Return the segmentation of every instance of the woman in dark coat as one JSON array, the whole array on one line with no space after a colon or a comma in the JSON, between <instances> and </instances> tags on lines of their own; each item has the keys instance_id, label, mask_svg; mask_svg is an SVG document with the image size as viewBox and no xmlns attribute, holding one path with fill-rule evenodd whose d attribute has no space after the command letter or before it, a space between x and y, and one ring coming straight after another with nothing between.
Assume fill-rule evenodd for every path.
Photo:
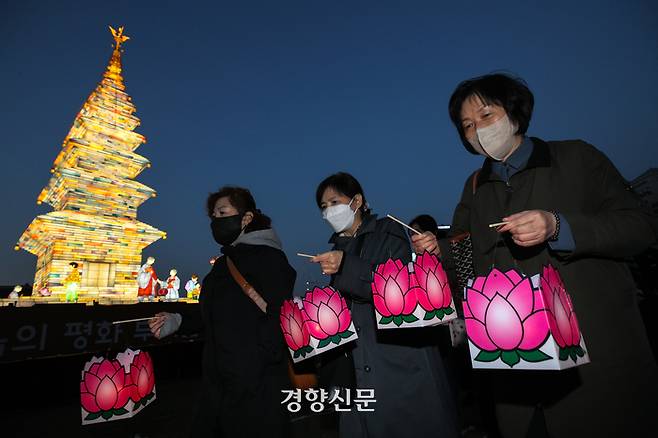
<instances>
[{"instance_id":1,"label":"woman in dark coat","mask_svg":"<svg viewBox=\"0 0 658 438\"><path fill-rule=\"evenodd\" d=\"M347 359L349 371L354 373L355 382L329 381L327 385L350 386L354 395L354 388L375 390L374 412L359 412L353 403L349 412L341 412L339 420L339 437L346 438L419 437L424 435L442 438L457 437L454 405L438 350L431 341L425 342L422 328L389 330L377 330L374 311L371 283L375 267L390 258L407 263L411 260L410 246L403 228L388 219L379 219L369 211L361 186L355 178L345 173L338 173L327 178L318 186L316 200L325 218L336 232L329 241L334 245L332 251L317 256L310 261L320 263L323 273L331 276L330 284L344 295L350 307L358 338L347 351L340 349L338 354L324 353L336 361Z\"/></svg>"},{"instance_id":2,"label":"woman in dark coat","mask_svg":"<svg viewBox=\"0 0 658 438\"><path fill-rule=\"evenodd\" d=\"M204 329L203 378L202 398L192 437L290 437L289 415L282 403L282 390L291 388L288 373L288 354L279 325L278 313L283 301L291 297L296 275L282 251L281 243L272 229L269 218L261 213L248 190L236 187L225 187L208 197L207 207L214 239L221 245L224 256L217 259L211 270L203 280L199 301L202 318L182 317L178 314L159 314L151 322L151 329L158 338L173 333L179 324L181 332L198 331L201 321ZM227 265L227 257L235 264L238 270L267 303L266 314L246 295L230 274Z\"/></svg>"},{"instance_id":3,"label":"woman in dark coat","mask_svg":"<svg viewBox=\"0 0 658 438\"><path fill-rule=\"evenodd\" d=\"M465 81L458 86L450 100L450 116L467 150L486 156L483 167L467 179L460 203L455 210L451 232L453 236L469 231L472 239L474 272L479 276L485 275L492 266L504 271L515 267L529 275L539 273L548 262L558 269L572 300L592 363L562 371L475 370L489 376L500 430L505 438L533 436L561 438L578 437L658 436L658 375L636 303L636 288L624 259L641 251L656 242L655 222L639 208L639 202L609 159L594 147L580 140L546 142L525 136L533 109L533 95L522 81L505 75L495 74ZM450 259L449 246L427 234L413 238L416 251L429 250ZM487 224L506 222L504 226L492 230Z\"/></svg>"}]
</instances>

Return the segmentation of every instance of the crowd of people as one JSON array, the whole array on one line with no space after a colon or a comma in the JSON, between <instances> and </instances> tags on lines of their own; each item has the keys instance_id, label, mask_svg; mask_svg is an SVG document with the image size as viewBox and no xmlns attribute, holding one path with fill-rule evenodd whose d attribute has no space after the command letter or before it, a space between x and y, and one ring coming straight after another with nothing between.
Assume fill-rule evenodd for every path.
<instances>
[{"instance_id":1,"label":"crowd of people","mask_svg":"<svg viewBox=\"0 0 658 438\"><path fill-rule=\"evenodd\" d=\"M468 422L475 422L488 437L569 437L658 436L658 374L635 298L636 288L625 260L657 242L658 230L655 219L645 212L614 165L595 147L580 140L548 141L527 135L534 107L534 96L523 80L500 73L465 80L455 88L448 105L449 115L467 152L483 156L483 165L468 176L448 234L440 234L432 217L418 216L410 224L418 233L408 234L400 224L371 212L362 186L354 176L341 172L329 176L317 186L315 201L323 219L331 226L331 250L310 259L347 300L359 339L314 359L321 388L374 388L377 398L375 412L341 411L338 423L338 437L457 437ZM281 402L281 391L290 388L288 353L279 326L278 312L284 300L291 298L296 275L285 256L269 217L262 213L247 188L226 186L208 197L207 208L213 238L222 248L222 254L202 281L200 296L201 318L188 318L180 314L158 313L149 323L156 338L204 328L203 391L192 437L290 437L290 416ZM373 268L391 258L409 262L414 254L430 253L440 258L448 270L455 270L451 242L465 234L471 238L473 275L484 276L493 267L539 273L548 262L557 268L573 300L591 357L590 364L561 371L470 370L467 347L445 340L445 327L377 331L371 286ZM465 414L464 397L477 407L476 414Z\"/></svg>"}]
</instances>

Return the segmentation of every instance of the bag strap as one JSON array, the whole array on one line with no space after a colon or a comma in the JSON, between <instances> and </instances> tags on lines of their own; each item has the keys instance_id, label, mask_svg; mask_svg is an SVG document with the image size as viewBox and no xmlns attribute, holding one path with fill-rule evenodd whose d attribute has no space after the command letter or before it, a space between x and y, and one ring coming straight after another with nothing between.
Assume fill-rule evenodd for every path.
<instances>
[{"instance_id":1,"label":"bag strap","mask_svg":"<svg viewBox=\"0 0 658 438\"><path fill-rule=\"evenodd\" d=\"M262 297L244 277L239 271L235 265L229 257L225 255L228 268L231 275L236 282L240 287L247 297L251 299L259 308L262 312L266 313L267 303Z\"/></svg>"},{"instance_id":2,"label":"bag strap","mask_svg":"<svg viewBox=\"0 0 658 438\"><path fill-rule=\"evenodd\" d=\"M479 169L473 174L472 185L472 194L475 195L477 188L478 178L481 171L481 169Z\"/></svg>"}]
</instances>

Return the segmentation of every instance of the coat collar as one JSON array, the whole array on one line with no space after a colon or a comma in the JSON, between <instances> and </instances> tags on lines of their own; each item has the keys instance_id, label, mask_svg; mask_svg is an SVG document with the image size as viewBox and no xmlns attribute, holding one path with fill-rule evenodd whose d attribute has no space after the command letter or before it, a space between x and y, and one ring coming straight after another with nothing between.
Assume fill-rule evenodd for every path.
<instances>
[{"instance_id":1,"label":"coat collar","mask_svg":"<svg viewBox=\"0 0 658 438\"><path fill-rule=\"evenodd\" d=\"M550 153L548 145L545 141L535 137L530 137L534 147L525 167L523 170L540 167L549 167L551 164ZM479 173L477 183L477 187L489 181L502 181L492 169L493 160L490 158L486 158Z\"/></svg>"},{"instance_id":2,"label":"coat collar","mask_svg":"<svg viewBox=\"0 0 658 438\"><path fill-rule=\"evenodd\" d=\"M359 230L357 230L357 236L365 234L374 232L376 227L376 223L377 215L375 214L370 214L364 218ZM335 244L337 239L340 238L339 233L333 233L328 242L334 244Z\"/></svg>"}]
</instances>

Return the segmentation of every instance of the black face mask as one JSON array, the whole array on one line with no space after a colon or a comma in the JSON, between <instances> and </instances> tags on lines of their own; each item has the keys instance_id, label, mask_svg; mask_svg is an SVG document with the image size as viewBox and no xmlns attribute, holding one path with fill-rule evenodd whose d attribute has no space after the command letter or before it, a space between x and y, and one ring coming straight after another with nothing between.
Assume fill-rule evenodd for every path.
<instances>
[{"instance_id":1,"label":"black face mask","mask_svg":"<svg viewBox=\"0 0 658 438\"><path fill-rule=\"evenodd\" d=\"M242 230L242 225L241 223L243 215L237 213L237 215L222 217L212 217L211 228L214 239L217 243L223 246L227 246L233 243L239 236Z\"/></svg>"}]
</instances>

